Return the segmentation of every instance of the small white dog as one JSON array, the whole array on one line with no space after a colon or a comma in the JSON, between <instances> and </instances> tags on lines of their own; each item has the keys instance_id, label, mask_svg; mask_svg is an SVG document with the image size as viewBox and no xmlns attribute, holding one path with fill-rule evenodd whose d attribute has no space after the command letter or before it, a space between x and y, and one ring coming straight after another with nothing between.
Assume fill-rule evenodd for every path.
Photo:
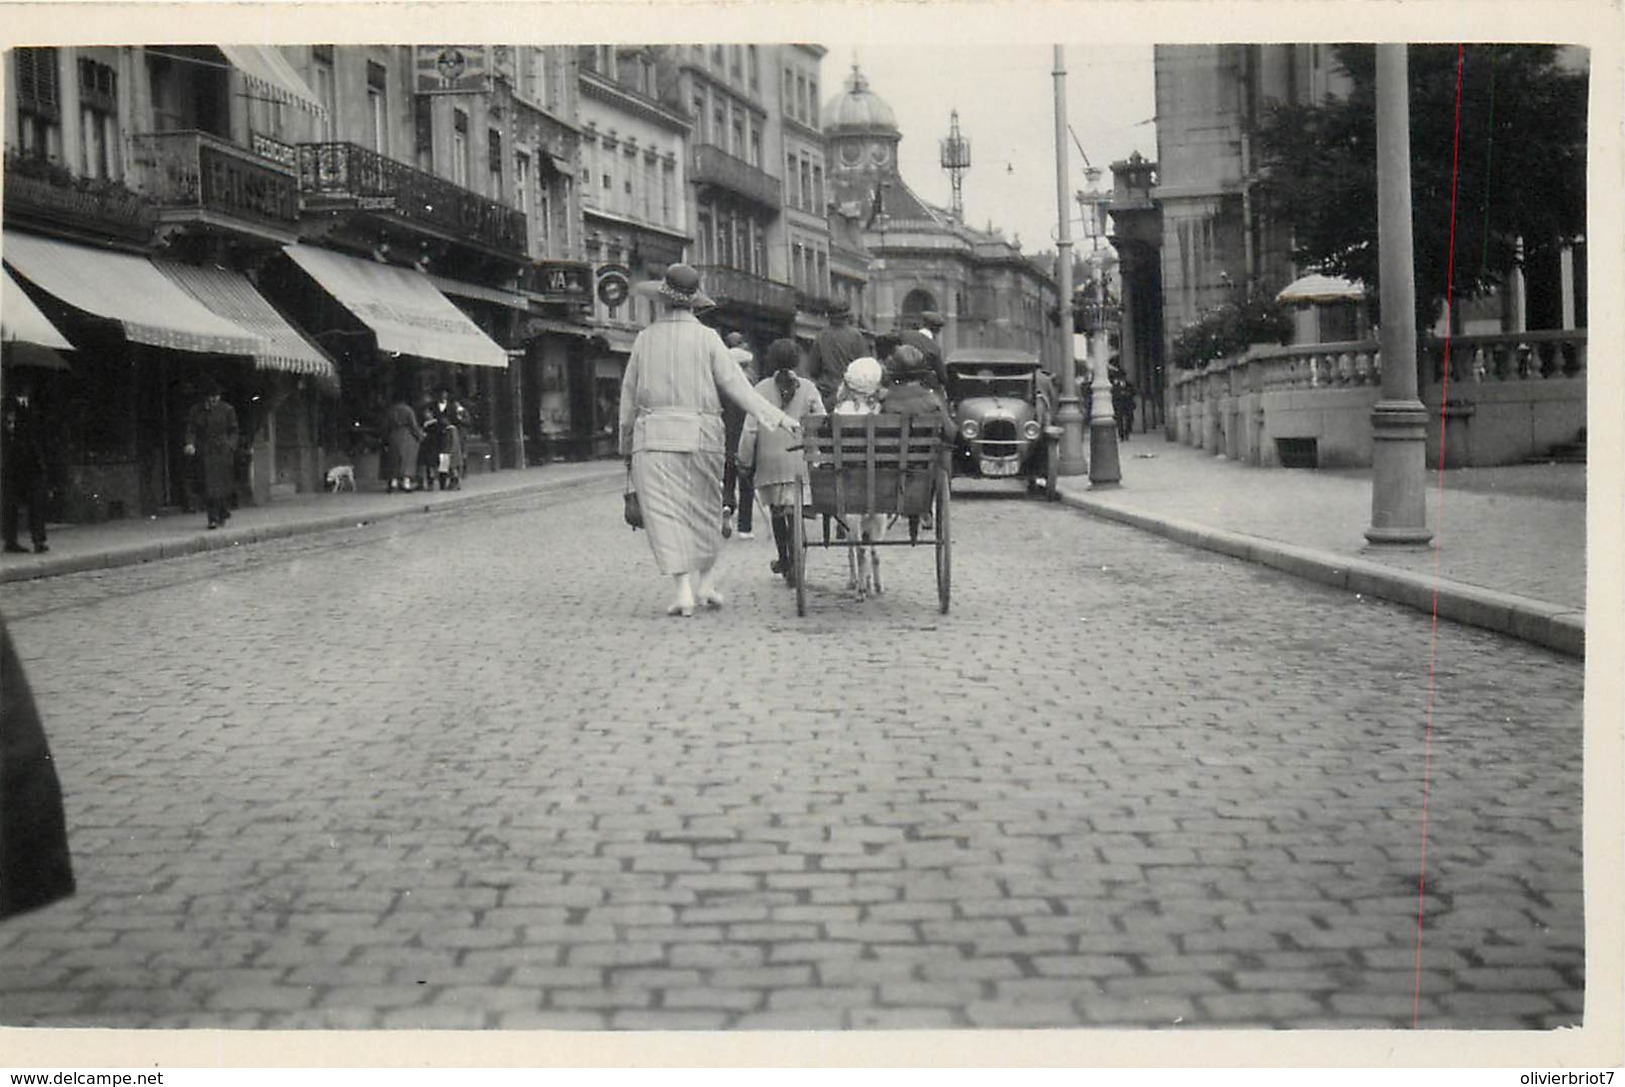
<instances>
[{"instance_id":1,"label":"small white dog","mask_svg":"<svg viewBox=\"0 0 1625 1087\"><path fill-rule=\"evenodd\" d=\"M352 492L357 491L354 469L353 465L338 465L329 469L326 474L326 487L330 492L335 493L346 489Z\"/></svg>"},{"instance_id":2,"label":"small white dog","mask_svg":"<svg viewBox=\"0 0 1625 1087\"><path fill-rule=\"evenodd\" d=\"M886 528L886 517L880 514L854 516L860 542L856 547L849 547L849 588L855 589L860 601L883 592L880 577L878 551L872 544L882 539ZM884 371L880 363L872 357L861 357L852 361L846 369L842 383L836 394L833 414L864 415L878 413L882 410L880 392ZM845 524L848 533L855 531L853 524Z\"/></svg>"}]
</instances>

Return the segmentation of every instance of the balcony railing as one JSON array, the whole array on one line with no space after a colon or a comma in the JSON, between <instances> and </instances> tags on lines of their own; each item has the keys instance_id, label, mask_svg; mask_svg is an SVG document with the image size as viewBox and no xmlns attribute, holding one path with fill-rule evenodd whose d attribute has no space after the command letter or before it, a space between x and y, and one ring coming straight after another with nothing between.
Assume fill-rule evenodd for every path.
<instances>
[{"instance_id":1,"label":"balcony railing","mask_svg":"<svg viewBox=\"0 0 1625 1087\"><path fill-rule=\"evenodd\" d=\"M156 210L147 198L120 183L76 177L57 163L8 151L4 158L5 181L3 214L8 225L29 225L46 232L78 237L113 238L144 245L151 239L156 220Z\"/></svg>"},{"instance_id":2,"label":"balcony railing","mask_svg":"<svg viewBox=\"0 0 1625 1087\"><path fill-rule=\"evenodd\" d=\"M782 208L782 187L779 178L765 172L713 145L699 144L692 147L689 168L690 179L697 185L718 187L740 195L775 212Z\"/></svg>"},{"instance_id":3,"label":"balcony railing","mask_svg":"<svg viewBox=\"0 0 1625 1087\"><path fill-rule=\"evenodd\" d=\"M795 311L797 303L796 290L790 285L767 279L732 267L713 265L698 266L705 292L719 303L726 303L770 311L788 316Z\"/></svg>"},{"instance_id":4,"label":"balcony railing","mask_svg":"<svg viewBox=\"0 0 1625 1087\"><path fill-rule=\"evenodd\" d=\"M134 135L134 184L171 218L175 209L218 214L230 219L259 223L292 231L299 217L298 188L293 170L205 132L176 131Z\"/></svg>"},{"instance_id":5,"label":"balcony railing","mask_svg":"<svg viewBox=\"0 0 1625 1087\"><path fill-rule=\"evenodd\" d=\"M519 257L527 252L527 222L524 213L354 143L301 143L298 148L298 187L308 210L348 208L392 216L451 238Z\"/></svg>"}]
</instances>

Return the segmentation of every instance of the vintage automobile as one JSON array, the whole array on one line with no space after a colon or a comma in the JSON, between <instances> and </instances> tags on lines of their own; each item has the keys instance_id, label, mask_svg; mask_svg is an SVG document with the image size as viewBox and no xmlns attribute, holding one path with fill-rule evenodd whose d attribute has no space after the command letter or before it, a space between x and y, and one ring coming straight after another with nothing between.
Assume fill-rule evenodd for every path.
<instances>
[{"instance_id":1,"label":"vintage automobile","mask_svg":"<svg viewBox=\"0 0 1625 1087\"><path fill-rule=\"evenodd\" d=\"M1004 348L963 348L951 352L946 360L947 395L958 432L953 461L955 475L976 478L1025 478L1029 492L1043 491L1052 500L1056 495L1056 450L1060 431L1050 423L1055 398L1052 381L1033 354Z\"/></svg>"}]
</instances>

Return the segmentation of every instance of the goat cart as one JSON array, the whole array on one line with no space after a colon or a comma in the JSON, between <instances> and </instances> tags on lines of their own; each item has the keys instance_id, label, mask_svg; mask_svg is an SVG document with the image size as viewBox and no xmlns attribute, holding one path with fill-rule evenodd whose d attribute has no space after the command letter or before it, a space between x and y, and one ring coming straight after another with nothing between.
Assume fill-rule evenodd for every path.
<instances>
[{"instance_id":1,"label":"goat cart","mask_svg":"<svg viewBox=\"0 0 1625 1087\"><path fill-rule=\"evenodd\" d=\"M811 547L845 548L850 572L861 599L870 591L880 592L878 549L929 546L935 553L938 602L943 615L949 611L951 559L949 461L936 418L883 413L866 415L833 415L806 418L804 435L805 477L797 483L801 516L793 518L793 572L798 617L806 614L806 560ZM821 518L822 541L808 539L808 517ZM832 523L840 529L840 538L831 539ZM897 530L906 523L906 539Z\"/></svg>"}]
</instances>

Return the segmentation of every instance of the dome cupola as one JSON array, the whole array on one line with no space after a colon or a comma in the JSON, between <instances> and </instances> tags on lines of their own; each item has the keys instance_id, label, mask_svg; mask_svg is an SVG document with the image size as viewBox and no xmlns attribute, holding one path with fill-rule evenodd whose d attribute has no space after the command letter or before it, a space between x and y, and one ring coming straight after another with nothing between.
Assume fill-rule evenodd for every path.
<instances>
[{"instance_id":1,"label":"dome cupola","mask_svg":"<svg viewBox=\"0 0 1625 1087\"><path fill-rule=\"evenodd\" d=\"M893 111L885 101L869 89L868 82L855 63L846 81L844 92L831 99L825 106L823 130L828 135L875 135L900 136Z\"/></svg>"}]
</instances>

